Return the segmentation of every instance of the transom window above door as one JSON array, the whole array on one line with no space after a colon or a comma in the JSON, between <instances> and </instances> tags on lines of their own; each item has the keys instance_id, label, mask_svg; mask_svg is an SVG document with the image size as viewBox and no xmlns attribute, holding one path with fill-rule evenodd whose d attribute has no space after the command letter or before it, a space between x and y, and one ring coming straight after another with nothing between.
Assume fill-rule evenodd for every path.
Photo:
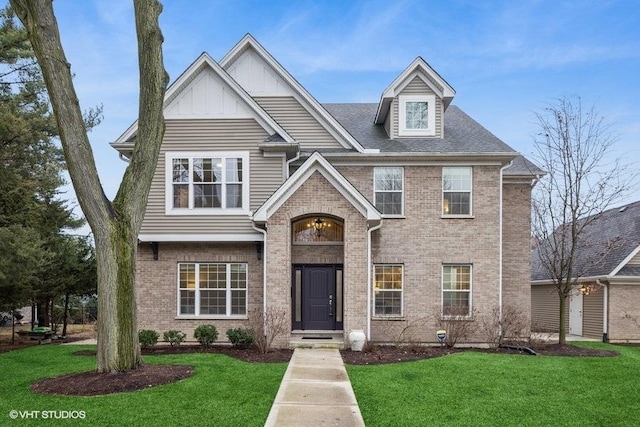
<instances>
[{"instance_id":1,"label":"transom window above door","mask_svg":"<svg viewBox=\"0 0 640 427\"><path fill-rule=\"evenodd\" d=\"M166 215L236 214L248 213L249 197L249 156L247 152L175 152L166 154L166 182L165 187Z\"/></svg>"},{"instance_id":2,"label":"transom window above door","mask_svg":"<svg viewBox=\"0 0 640 427\"><path fill-rule=\"evenodd\" d=\"M293 244L342 244L344 240L344 225L342 221L330 217L316 216L311 216L293 222L292 230L293 240Z\"/></svg>"}]
</instances>

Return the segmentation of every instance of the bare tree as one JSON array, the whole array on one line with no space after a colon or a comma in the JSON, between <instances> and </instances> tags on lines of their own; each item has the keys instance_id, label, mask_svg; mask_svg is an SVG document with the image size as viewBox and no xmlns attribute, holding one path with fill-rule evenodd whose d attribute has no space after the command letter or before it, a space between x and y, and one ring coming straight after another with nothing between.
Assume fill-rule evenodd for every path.
<instances>
[{"instance_id":1,"label":"bare tree","mask_svg":"<svg viewBox=\"0 0 640 427\"><path fill-rule=\"evenodd\" d=\"M547 174L537 185L533 195L532 228L536 244L533 262L537 263L554 285L559 297L559 344L566 344L565 313L566 301L579 277L584 274L576 256L581 238L589 232L589 227L600 214L621 200L634 183L635 177L619 158L609 159L617 137L612 131L612 126L592 107L588 109L583 108L581 98L565 96L536 115L539 131L534 143L536 153L535 160Z\"/></svg>"},{"instance_id":2,"label":"bare tree","mask_svg":"<svg viewBox=\"0 0 640 427\"><path fill-rule=\"evenodd\" d=\"M121 372L137 368L142 363L137 334L135 292L135 265L138 234L146 207L149 190L164 132L163 101L168 79L163 63L162 50L163 38L157 21L163 7L157 0L134 0L140 76L140 91L138 131L134 150L115 199L111 202L105 196L98 175L78 100L72 81L72 75L61 44L59 31L51 0L10 0L11 5L26 29L43 74L56 119L68 169L79 203L94 234L96 249L98 276L98 342L97 371L102 372Z\"/></svg>"}]
</instances>

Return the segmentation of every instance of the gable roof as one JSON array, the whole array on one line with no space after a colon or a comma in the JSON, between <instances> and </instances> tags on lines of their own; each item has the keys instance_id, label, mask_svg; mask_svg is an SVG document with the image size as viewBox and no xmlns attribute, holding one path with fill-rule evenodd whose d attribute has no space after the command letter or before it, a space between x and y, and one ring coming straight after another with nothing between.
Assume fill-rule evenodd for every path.
<instances>
[{"instance_id":1,"label":"gable roof","mask_svg":"<svg viewBox=\"0 0 640 427\"><path fill-rule=\"evenodd\" d=\"M640 265L627 265L628 261L636 254L640 252L640 200L627 205L610 209L600 214L585 230L578 243L578 249L576 255L576 271L580 272L580 277L619 276L640 275ZM548 274L541 263L537 253L537 247L532 252L532 280L548 280Z\"/></svg>"},{"instance_id":2,"label":"gable roof","mask_svg":"<svg viewBox=\"0 0 640 427\"><path fill-rule=\"evenodd\" d=\"M206 67L214 72L227 86L231 88L232 92L242 100L252 113L257 122L266 130L272 140L277 138L287 143L294 143L295 141L245 90L217 63L204 51L166 90L163 108L166 109L171 103ZM138 124L138 119L111 145L117 148L119 144L124 144L132 141L137 132Z\"/></svg>"},{"instance_id":3,"label":"gable roof","mask_svg":"<svg viewBox=\"0 0 640 427\"><path fill-rule=\"evenodd\" d=\"M359 152L365 152L365 149L360 142L347 132L335 118L331 116L317 100L264 48L255 39L251 34L247 34L220 60L220 64L226 71L246 50L251 49L263 60L267 63L276 74L290 86L297 96L298 101L338 140L346 149L354 149Z\"/></svg>"},{"instance_id":4,"label":"gable roof","mask_svg":"<svg viewBox=\"0 0 640 427\"><path fill-rule=\"evenodd\" d=\"M314 152L264 203L261 207L254 212L252 216L253 221L259 223L265 223L295 192L299 188L317 171L325 178L369 221L379 222L382 218L381 213L342 175L318 152Z\"/></svg>"},{"instance_id":5,"label":"gable roof","mask_svg":"<svg viewBox=\"0 0 640 427\"><path fill-rule=\"evenodd\" d=\"M392 100L416 77L420 78L426 85L430 87L437 96L442 99L445 111L455 95L455 91L422 57L417 57L383 92L379 103L377 109L374 122L377 124L383 124L389 112Z\"/></svg>"}]
</instances>

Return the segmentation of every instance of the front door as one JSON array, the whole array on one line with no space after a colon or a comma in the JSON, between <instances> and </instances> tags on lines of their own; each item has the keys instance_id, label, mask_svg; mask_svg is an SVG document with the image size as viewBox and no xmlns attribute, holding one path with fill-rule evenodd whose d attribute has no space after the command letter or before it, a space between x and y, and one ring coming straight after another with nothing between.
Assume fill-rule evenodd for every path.
<instances>
[{"instance_id":1,"label":"front door","mask_svg":"<svg viewBox=\"0 0 640 427\"><path fill-rule=\"evenodd\" d=\"M342 289L336 290L336 277L342 278L342 267L334 265L295 265L294 270L293 302L294 308L293 329L314 330L334 330L342 320L342 315L336 311L342 309L342 302L337 300L342 297Z\"/></svg>"}]
</instances>

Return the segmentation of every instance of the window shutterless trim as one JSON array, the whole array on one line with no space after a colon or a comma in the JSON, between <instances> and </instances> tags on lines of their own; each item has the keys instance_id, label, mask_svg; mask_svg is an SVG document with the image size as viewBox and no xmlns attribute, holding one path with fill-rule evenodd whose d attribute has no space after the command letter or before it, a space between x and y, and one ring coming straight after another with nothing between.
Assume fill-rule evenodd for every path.
<instances>
[{"instance_id":1,"label":"window shutterless trim","mask_svg":"<svg viewBox=\"0 0 640 427\"><path fill-rule=\"evenodd\" d=\"M473 264L455 263L449 263L445 264L442 264L441 273L441 318L445 319L456 318L471 319L473 312ZM445 275L444 272L447 267L469 267L469 290L445 290L444 286L445 284L444 279ZM452 315L444 313L444 292L452 292L461 293L465 292L469 294L469 302L468 313L465 315Z\"/></svg>"},{"instance_id":2,"label":"window shutterless trim","mask_svg":"<svg viewBox=\"0 0 640 427\"><path fill-rule=\"evenodd\" d=\"M248 215L250 202L250 153L247 151L209 151L205 152L165 152L165 215L182 215L186 216L195 215ZM242 208L227 208L223 207L209 208L194 208L194 202L193 187L194 185L192 176L193 172L193 160L201 158L207 159L220 158L224 166L223 171L226 171L226 160L230 158L242 159ZM182 183L173 183L173 159L188 159L189 163L189 181ZM173 208L173 202L174 185L188 185L188 207L184 208ZM223 180L215 184L224 186L239 184L235 181L227 181L225 176L223 176ZM226 194L225 190L220 193L221 203L226 206Z\"/></svg>"},{"instance_id":3,"label":"window shutterless trim","mask_svg":"<svg viewBox=\"0 0 640 427\"><path fill-rule=\"evenodd\" d=\"M398 136L436 136L436 130L435 109L437 108L435 95L428 95L398 95ZM407 102L427 102L427 129L411 129L406 127L406 106Z\"/></svg>"},{"instance_id":4,"label":"window shutterless trim","mask_svg":"<svg viewBox=\"0 0 640 427\"><path fill-rule=\"evenodd\" d=\"M443 166L441 170L441 218L474 218L473 209L473 166ZM444 211L445 193L469 193L469 214L457 214L445 213ZM444 185L445 183L445 171L448 170L459 169L469 169L469 190L455 190L445 191Z\"/></svg>"},{"instance_id":5,"label":"window shutterless trim","mask_svg":"<svg viewBox=\"0 0 640 427\"><path fill-rule=\"evenodd\" d=\"M405 198L405 171L403 166L381 166L373 168L373 204L378 210L382 214L383 218L405 218L404 212ZM402 187L401 190L376 190L376 170L380 170L383 169L400 169L401 173L401 183ZM401 193L401 199L400 214L387 214L383 213L381 209L377 206L376 201L376 197L377 193Z\"/></svg>"},{"instance_id":6,"label":"window shutterless trim","mask_svg":"<svg viewBox=\"0 0 640 427\"><path fill-rule=\"evenodd\" d=\"M385 318L383 319L392 318L404 318L404 293L405 289L404 270L404 264L393 264L377 263L373 265L372 298L371 303L373 307L372 312L372 318ZM396 314L376 314L376 296L375 298L376 291L375 287L376 281L376 269L379 267L399 267L401 270L401 289L398 290L396 289L385 290L381 289L376 292L400 292L400 313Z\"/></svg>"}]
</instances>

